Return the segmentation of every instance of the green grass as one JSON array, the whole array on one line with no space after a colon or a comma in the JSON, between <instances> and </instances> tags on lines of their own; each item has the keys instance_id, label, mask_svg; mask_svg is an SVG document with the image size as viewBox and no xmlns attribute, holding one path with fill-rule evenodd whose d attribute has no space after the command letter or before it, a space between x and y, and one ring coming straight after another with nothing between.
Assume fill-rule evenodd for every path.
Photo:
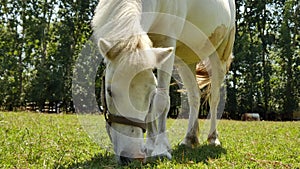
<instances>
[{"instance_id":1,"label":"green grass","mask_svg":"<svg viewBox=\"0 0 300 169\"><path fill-rule=\"evenodd\" d=\"M76 115L52 115L33 113L22 113L0 112L0 168L122 168L117 164L111 149L111 145L105 131L104 124L104 120L102 116L90 116L89 118L96 119L98 127L88 126L82 126ZM300 168L300 122L248 122L221 120L218 126L222 147L211 147L204 142L200 147L193 149L178 146L178 144L184 136L187 124L187 120L168 120L168 124L169 138L172 145L173 160L154 160L146 164L142 164L135 162L124 168ZM91 138L87 133L86 130L90 131ZM203 126L204 121L200 119L200 122Z\"/></svg>"}]
</instances>

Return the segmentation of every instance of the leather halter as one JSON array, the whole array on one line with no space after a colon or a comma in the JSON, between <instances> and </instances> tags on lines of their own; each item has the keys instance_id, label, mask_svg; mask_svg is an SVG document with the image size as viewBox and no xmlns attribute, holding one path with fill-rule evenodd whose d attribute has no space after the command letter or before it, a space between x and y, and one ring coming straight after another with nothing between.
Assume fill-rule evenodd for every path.
<instances>
[{"instance_id":1,"label":"leather halter","mask_svg":"<svg viewBox=\"0 0 300 169\"><path fill-rule=\"evenodd\" d=\"M101 94L103 110L104 116L107 123L111 126L112 123L117 123L125 125L133 126L138 127L142 129L145 134L146 131L146 126L147 128L146 122L135 118L131 118L117 115L111 114L108 109L106 99L106 95L105 78L105 71L104 71L102 79L102 90Z\"/></svg>"}]
</instances>

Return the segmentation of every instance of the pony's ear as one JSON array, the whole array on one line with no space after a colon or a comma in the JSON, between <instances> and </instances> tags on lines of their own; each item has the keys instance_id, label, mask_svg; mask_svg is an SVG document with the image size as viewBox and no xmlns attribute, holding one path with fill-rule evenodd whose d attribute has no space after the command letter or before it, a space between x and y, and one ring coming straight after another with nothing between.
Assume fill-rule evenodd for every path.
<instances>
[{"instance_id":1,"label":"pony's ear","mask_svg":"<svg viewBox=\"0 0 300 169\"><path fill-rule=\"evenodd\" d=\"M98 44L99 49L101 54L103 55L107 55L107 54L112 47L112 46L111 42L108 41L102 38L100 38Z\"/></svg>"},{"instance_id":2,"label":"pony's ear","mask_svg":"<svg viewBox=\"0 0 300 169\"><path fill-rule=\"evenodd\" d=\"M116 43L109 41L106 40L102 38L100 38L98 43L99 51L100 49L100 54L101 54L105 57L110 60L114 60L119 52L118 49L114 48L116 45Z\"/></svg>"},{"instance_id":3,"label":"pony's ear","mask_svg":"<svg viewBox=\"0 0 300 169\"><path fill-rule=\"evenodd\" d=\"M166 48L153 48L153 50L156 56L156 63L157 65L161 64L167 60L172 54L174 50L174 48L173 47L170 47Z\"/></svg>"}]
</instances>

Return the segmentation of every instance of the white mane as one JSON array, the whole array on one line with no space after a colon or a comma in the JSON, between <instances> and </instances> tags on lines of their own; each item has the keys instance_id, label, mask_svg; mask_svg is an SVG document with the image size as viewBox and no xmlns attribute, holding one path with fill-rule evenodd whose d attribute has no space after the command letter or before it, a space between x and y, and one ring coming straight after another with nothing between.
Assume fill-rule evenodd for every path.
<instances>
[{"instance_id":1,"label":"white mane","mask_svg":"<svg viewBox=\"0 0 300 169\"><path fill-rule=\"evenodd\" d=\"M110 41L116 45L113 50L119 52L124 49L129 50L133 50L137 48L142 48L146 46L151 46L152 44L150 40L146 34L143 30L140 23L141 19L142 8L142 4L141 0L101 0L97 7L95 11L95 15L92 21L92 25L94 32L96 40L101 38Z\"/></svg>"}]
</instances>

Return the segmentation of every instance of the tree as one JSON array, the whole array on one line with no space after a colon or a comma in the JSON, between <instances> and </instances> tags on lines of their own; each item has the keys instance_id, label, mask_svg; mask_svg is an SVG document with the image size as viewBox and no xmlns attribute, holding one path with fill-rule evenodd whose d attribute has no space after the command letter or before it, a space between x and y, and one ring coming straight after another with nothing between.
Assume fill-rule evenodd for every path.
<instances>
[{"instance_id":1,"label":"tree","mask_svg":"<svg viewBox=\"0 0 300 169\"><path fill-rule=\"evenodd\" d=\"M236 1L237 9L237 28L236 41L234 51L235 56L228 76L227 85L228 96L227 99L228 103L226 109L234 115L250 111L260 111L263 118L267 119L267 113L274 111L280 113L289 112L291 117L292 109L296 108L299 102L299 90L296 85L299 84L299 53L299 23L299 5L296 1L288 0L284 1L274 0L260 1L241 0Z\"/></svg>"},{"instance_id":2,"label":"tree","mask_svg":"<svg viewBox=\"0 0 300 169\"><path fill-rule=\"evenodd\" d=\"M282 65L281 64L284 77L284 84L283 93L285 96L283 99L283 110L286 114L286 118L291 118L293 111L297 108L299 101L299 93L297 94L298 89L294 87L297 83L297 79L295 79L295 73L300 65L294 64L297 63L297 58L299 58L299 53L297 53L297 49L299 50L297 39L299 36L299 27L297 15L298 15L299 5L294 1L289 0L284 3L283 19L280 30L280 38L279 43Z\"/></svg>"}]
</instances>

